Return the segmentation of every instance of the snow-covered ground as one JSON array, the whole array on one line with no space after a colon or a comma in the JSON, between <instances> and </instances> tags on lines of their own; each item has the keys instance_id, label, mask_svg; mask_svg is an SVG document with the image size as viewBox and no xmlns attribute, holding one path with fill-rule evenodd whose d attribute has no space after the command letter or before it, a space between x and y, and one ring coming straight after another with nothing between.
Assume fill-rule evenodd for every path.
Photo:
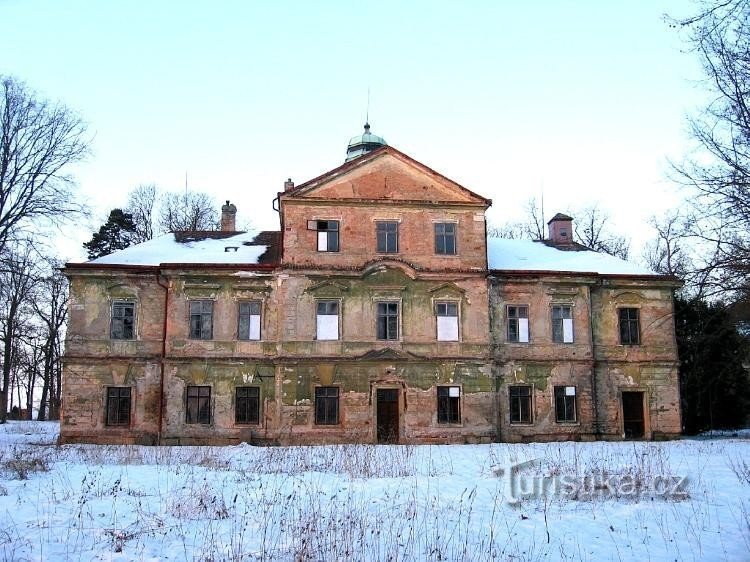
<instances>
[{"instance_id":1,"label":"snow-covered ground","mask_svg":"<svg viewBox=\"0 0 750 562\"><path fill-rule=\"evenodd\" d=\"M225 447L56 446L56 423L12 422L0 427L0 560L287 560L291 561L388 560L552 560L629 561L750 560L750 434L662 443L588 443L427 446ZM515 469L509 465L532 459L542 459Z\"/></svg>"}]
</instances>

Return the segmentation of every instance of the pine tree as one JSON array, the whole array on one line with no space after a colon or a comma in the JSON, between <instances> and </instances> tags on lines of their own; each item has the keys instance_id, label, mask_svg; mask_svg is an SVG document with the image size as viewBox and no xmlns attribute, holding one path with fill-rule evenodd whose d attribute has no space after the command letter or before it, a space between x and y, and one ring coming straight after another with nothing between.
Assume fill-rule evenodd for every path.
<instances>
[{"instance_id":1,"label":"pine tree","mask_svg":"<svg viewBox=\"0 0 750 562\"><path fill-rule=\"evenodd\" d=\"M83 244L88 253L88 258L93 259L110 254L114 252L128 247L133 244L136 227L131 214L124 212L120 209L113 209L110 213L108 219L93 236L91 240Z\"/></svg>"}]
</instances>

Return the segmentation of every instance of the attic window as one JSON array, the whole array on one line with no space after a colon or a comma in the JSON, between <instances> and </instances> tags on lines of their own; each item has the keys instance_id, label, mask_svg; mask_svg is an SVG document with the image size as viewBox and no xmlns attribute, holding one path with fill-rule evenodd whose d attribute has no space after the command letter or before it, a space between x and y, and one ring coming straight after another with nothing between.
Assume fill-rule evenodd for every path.
<instances>
[{"instance_id":1,"label":"attic window","mask_svg":"<svg viewBox=\"0 0 750 562\"><path fill-rule=\"evenodd\" d=\"M224 250L226 252L237 252L239 247L237 246L226 246Z\"/></svg>"}]
</instances>

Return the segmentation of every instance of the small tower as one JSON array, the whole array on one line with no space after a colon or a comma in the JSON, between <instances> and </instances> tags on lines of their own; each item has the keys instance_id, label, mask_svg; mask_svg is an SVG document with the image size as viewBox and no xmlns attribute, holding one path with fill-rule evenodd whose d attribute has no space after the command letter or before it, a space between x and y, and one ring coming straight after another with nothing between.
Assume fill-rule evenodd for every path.
<instances>
[{"instance_id":1,"label":"small tower","mask_svg":"<svg viewBox=\"0 0 750 562\"><path fill-rule=\"evenodd\" d=\"M573 218L562 213L558 213L548 222L549 238L553 244L563 246L573 246L573 231L572 224Z\"/></svg>"},{"instance_id":2,"label":"small tower","mask_svg":"<svg viewBox=\"0 0 750 562\"><path fill-rule=\"evenodd\" d=\"M364 133L350 139L347 149L346 163L358 157L373 151L383 146L387 146L387 142L381 137L370 133L370 127L369 123L365 123L364 128Z\"/></svg>"}]
</instances>

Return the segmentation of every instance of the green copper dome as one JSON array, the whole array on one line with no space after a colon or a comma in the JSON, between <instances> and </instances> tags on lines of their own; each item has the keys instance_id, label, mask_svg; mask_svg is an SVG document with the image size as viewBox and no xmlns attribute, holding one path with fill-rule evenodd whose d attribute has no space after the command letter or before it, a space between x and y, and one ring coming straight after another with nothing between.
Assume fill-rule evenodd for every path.
<instances>
[{"instance_id":1,"label":"green copper dome","mask_svg":"<svg viewBox=\"0 0 750 562\"><path fill-rule=\"evenodd\" d=\"M347 150L346 162L350 161L358 157L373 151L388 144L382 137L370 133L370 127L369 123L365 123L364 128L364 133L360 135L351 138L348 145Z\"/></svg>"}]
</instances>

